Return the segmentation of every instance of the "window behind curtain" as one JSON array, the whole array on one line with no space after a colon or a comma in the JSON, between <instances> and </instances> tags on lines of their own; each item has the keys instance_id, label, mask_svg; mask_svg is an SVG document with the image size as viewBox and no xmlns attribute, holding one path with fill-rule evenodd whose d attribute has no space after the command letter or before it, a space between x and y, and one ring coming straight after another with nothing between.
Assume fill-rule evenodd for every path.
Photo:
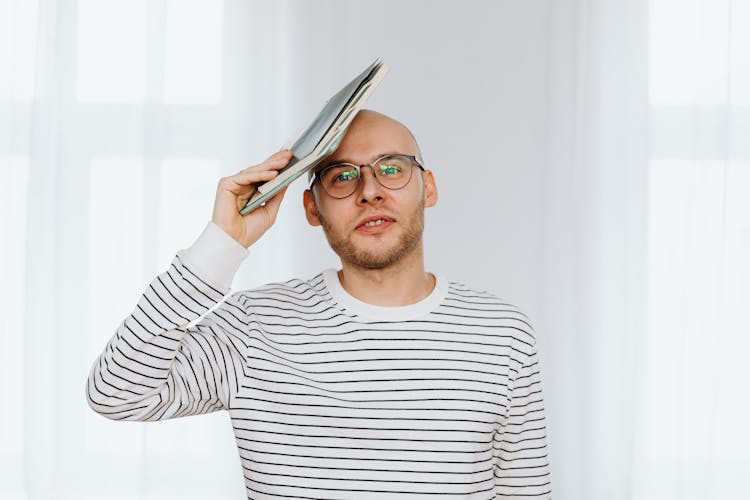
<instances>
[{"instance_id":1,"label":"window behind curtain","mask_svg":"<svg viewBox=\"0 0 750 500\"><path fill-rule=\"evenodd\" d=\"M166 268L177 249L188 246L210 218L215 185L221 174L222 129L236 107L224 91L224 36L225 3L217 0L126 0L30 1L0 0L0 169L0 395L0 498L12 500L30 497L28 481L50 484L58 498L131 498L244 498L241 470L226 413L148 424L110 422L88 410L84 400L84 385L89 366L154 275ZM52 276L49 285L81 296L82 309L66 313L77 316L84 331L68 332L65 325L45 339L61 377L43 381L50 391L43 418L50 422L54 442L43 442L29 423L29 412L37 412L38 398L25 390L29 370L28 333L24 328L25 292L27 265L27 230L34 222L25 216L28 203L49 203L49 214L61 231L82 236L68 262L81 277L80 283L59 283ZM32 196L36 175L54 176L57 187L53 201ZM35 111L45 104L55 108L55 122L34 123ZM41 456L47 465L42 478L34 472ZM53 314L41 304L33 305L40 314ZM55 135L60 142L44 142Z\"/></svg>"},{"instance_id":2,"label":"window behind curtain","mask_svg":"<svg viewBox=\"0 0 750 500\"><path fill-rule=\"evenodd\" d=\"M649 187L649 374L643 425L646 463L641 464L645 480L639 483L638 499L681 499L738 498L744 490L744 477L750 465L750 431L742 422L748 413L746 354L750 351L750 145L750 0L650 0L650 73L651 149Z\"/></svg>"}]
</instances>

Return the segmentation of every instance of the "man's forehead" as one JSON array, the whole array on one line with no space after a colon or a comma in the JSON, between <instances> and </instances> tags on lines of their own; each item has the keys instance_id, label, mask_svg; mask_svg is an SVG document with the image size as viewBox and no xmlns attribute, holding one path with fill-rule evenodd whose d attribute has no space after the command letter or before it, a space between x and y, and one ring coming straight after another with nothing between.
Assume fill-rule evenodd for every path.
<instances>
[{"instance_id":1,"label":"man's forehead","mask_svg":"<svg viewBox=\"0 0 750 500\"><path fill-rule=\"evenodd\" d=\"M399 121L386 115L368 109L364 109L359 111L350 125L337 149L310 171L309 176L333 163L342 162L360 164L374 161L380 156L393 153L408 154L420 156L418 144L412 132L403 124Z\"/></svg>"},{"instance_id":2,"label":"man's forehead","mask_svg":"<svg viewBox=\"0 0 750 500\"><path fill-rule=\"evenodd\" d=\"M383 147L385 148L370 151L366 153L361 152L357 152L353 154L348 154L335 152L322 160L316 168L322 168L326 165L340 162L358 164L374 162L376 160L384 156L396 154L414 154L413 148L395 147Z\"/></svg>"}]
</instances>

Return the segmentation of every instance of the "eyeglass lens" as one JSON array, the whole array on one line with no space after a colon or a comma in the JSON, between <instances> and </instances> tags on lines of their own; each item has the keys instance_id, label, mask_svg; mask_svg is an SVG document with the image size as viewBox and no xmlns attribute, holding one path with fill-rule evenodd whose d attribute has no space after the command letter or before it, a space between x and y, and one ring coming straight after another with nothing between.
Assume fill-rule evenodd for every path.
<instances>
[{"instance_id":1,"label":"eyeglass lens","mask_svg":"<svg viewBox=\"0 0 750 500\"><path fill-rule=\"evenodd\" d=\"M328 167L321 172L320 180L327 193L334 197L341 198L351 195L357 188L361 175L356 166L349 164L336 164ZM413 162L410 157L399 155L393 155L379 159L373 166L373 172L380 184L389 189L399 189L405 186L410 179Z\"/></svg>"}]
</instances>

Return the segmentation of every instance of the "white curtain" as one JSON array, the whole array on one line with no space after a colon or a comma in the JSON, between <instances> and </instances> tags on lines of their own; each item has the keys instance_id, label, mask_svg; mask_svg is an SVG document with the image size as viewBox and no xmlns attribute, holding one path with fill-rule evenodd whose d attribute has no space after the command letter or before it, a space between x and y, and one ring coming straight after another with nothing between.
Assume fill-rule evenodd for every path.
<instances>
[{"instance_id":1,"label":"white curtain","mask_svg":"<svg viewBox=\"0 0 750 500\"><path fill-rule=\"evenodd\" d=\"M644 411L640 389L647 352L643 341L647 338L648 222L647 190L648 160L648 47L646 2L574 1L552 2L550 19L549 128L545 183L545 255L543 325L539 328L546 333L546 368L553 373L554 392L547 399L557 419L550 428L555 487L560 498L611 499L636 499L634 464L643 457L636 457L636 417Z\"/></svg>"},{"instance_id":2,"label":"white curtain","mask_svg":"<svg viewBox=\"0 0 750 500\"><path fill-rule=\"evenodd\" d=\"M153 276L165 268L176 251L189 245L209 220L218 179L260 160L283 141L293 115L280 97L285 89L274 82L288 80L283 50L288 35L282 22L286 4L201 1L38 1L3 1L0 16L3 36L2 157L3 325L1 357L0 496L5 499L245 498L242 471L226 413L140 426L110 421L93 414L86 404L84 382L93 359ZM290 231L283 222L276 231L282 235ZM257 77L262 72L275 75L273 79ZM281 263L281 274L293 271ZM262 266L268 258L255 254Z\"/></svg>"},{"instance_id":3,"label":"white curtain","mask_svg":"<svg viewBox=\"0 0 750 500\"><path fill-rule=\"evenodd\" d=\"M550 59L550 134L548 154L544 323L548 372L553 372L551 441L557 493L563 498L610 499L725 499L746 497L743 472L750 466L750 433L742 422L749 409L746 362L750 317L750 171L748 142L750 125L750 3L746 0L653 0L649 2L573 1L553 2Z\"/></svg>"},{"instance_id":4,"label":"white curtain","mask_svg":"<svg viewBox=\"0 0 750 500\"><path fill-rule=\"evenodd\" d=\"M404 120L418 136L428 166L435 170L441 200L427 215L426 250L427 266L505 296L529 312L538 331L554 496L560 499L714 500L743 497L743 473L750 468L750 432L742 420L750 408L744 385L749 380L743 357L750 342L750 79L750 0L382 1L0 0L0 435L0 497L11 499L94 499L245 498L240 466L227 415L222 413L148 424L107 421L87 409L83 389L90 364L153 276L167 266L174 252L189 245L209 219L217 180L264 158L303 124L338 85L379 55L392 67L370 105ZM234 283L235 290L294 276L308 276L337 262L319 231L306 226L301 214L301 185L292 186L275 227L254 248Z\"/></svg>"},{"instance_id":5,"label":"white curtain","mask_svg":"<svg viewBox=\"0 0 750 500\"><path fill-rule=\"evenodd\" d=\"M639 428L644 435L636 492L653 498L669 496L689 499L745 497L744 477L750 465L750 430L741 422L750 409L747 386L750 376L745 358L750 342L750 165L750 0L653 1L650 10L651 22L649 107L651 124L649 166L649 336L644 345L649 378L642 390L647 411L640 414Z\"/></svg>"}]
</instances>

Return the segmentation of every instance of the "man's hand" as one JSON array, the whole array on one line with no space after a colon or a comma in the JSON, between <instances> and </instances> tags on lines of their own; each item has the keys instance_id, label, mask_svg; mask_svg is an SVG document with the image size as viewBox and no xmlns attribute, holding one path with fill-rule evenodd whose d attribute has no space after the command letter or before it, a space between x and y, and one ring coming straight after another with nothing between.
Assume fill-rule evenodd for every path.
<instances>
[{"instance_id":1,"label":"man's hand","mask_svg":"<svg viewBox=\"0 0 750 500\"><path fill-rule=\"evenodd\" d=\"M292 157L292 152L287 149L274 154L260 164L244 169L232 176L221 178L218 185L213 213L212 221L243 246L247 248L257 241L274 223L281 202L288 186L281 190L261 206L243 216L238 213L256 192L258 184L271 180L278 174L278 170L284 167Z\"/></svg>"}]
</instances>

